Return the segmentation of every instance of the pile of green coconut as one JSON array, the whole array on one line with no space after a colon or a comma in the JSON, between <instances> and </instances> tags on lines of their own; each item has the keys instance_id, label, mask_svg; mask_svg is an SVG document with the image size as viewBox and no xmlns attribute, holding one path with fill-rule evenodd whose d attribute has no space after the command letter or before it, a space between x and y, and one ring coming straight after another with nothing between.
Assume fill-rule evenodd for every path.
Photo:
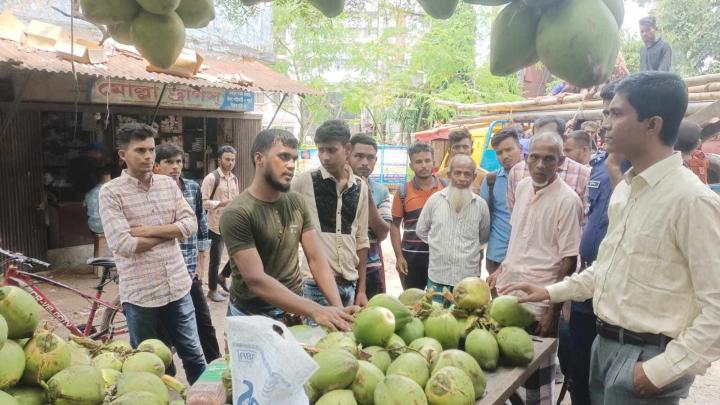
<instances>
[{"instance_id":1,"label":"pile of green coconut","mask_svg":"<svg viewBox=\"0 0 720 405\"><path fill-rule=\"evenodd\" d=\"M352 333L335 332L327 333L320 327L296 326L290 328L295 338L305 345L319 367L306 384L305 389L311 403L319 405L471 405L485 394L486 380L484 372L494 370L499 366L524 367L534 358L534 343L524 328L535 321L535 315L514 296L501 296L491 300L490 288L481 278L471 277L463 280L450 292L437 293L415 289L406 290L397 298L384 293L370 299L368 306L357 314ZM433 301L436 295L442 295L446 306Z\"/></svg>"},{"instance_id":2,"label":"pile of green coconut","mask_svg":"<svg viewBox=\"0 0 720 405\"><path fill-rule=\"evenodd\" d=\"M174 397L185 397L185 386L173 377L164 374L172 359L172 351L159 340L145 340L134 351L128 342L119 340L105 343L74 337L68 342L46 328L39 326L39 313L41 308L32 296L22 289L14 286L0 286L0 405L43 405L47 404L66 405L98 405L103 403L115 405L148 405L185 404L184 400L170 401L172 391Z\"/></svg>"}]
</instances>

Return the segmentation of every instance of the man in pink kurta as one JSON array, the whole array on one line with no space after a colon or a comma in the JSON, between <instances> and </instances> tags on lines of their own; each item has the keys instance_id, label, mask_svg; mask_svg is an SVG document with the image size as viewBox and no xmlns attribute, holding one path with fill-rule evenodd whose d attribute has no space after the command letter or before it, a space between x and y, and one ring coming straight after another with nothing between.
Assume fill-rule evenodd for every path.
<instances>
[{"instance_id":1,"label":"man in pink kurta","mask_svg":"<svg viewBox=\"0 0 720 405\"><path fill-rule=\"evenodd\" d=\"M489 284L501 290L511 282L528 282L538 285L549 285L561 280L575 270L580 241L583 210L581 200L574 190L558 177L557 168L563 164L562 139L555 133L544 133L532 138L527 163L530 170L530 177L524 179L518 184L516 192L516 203L510 220L512 228L507 255L499 270L489 278ZM554 355L551 360L529 378L526 387L526 404L551 404L553 399L552 388L554 377ZM539 323L529 331L535 335L556 337L558 332L558 321L561 305L549 305L545 303L535 303L531 307Z\"/></svg>"}]
</instances>

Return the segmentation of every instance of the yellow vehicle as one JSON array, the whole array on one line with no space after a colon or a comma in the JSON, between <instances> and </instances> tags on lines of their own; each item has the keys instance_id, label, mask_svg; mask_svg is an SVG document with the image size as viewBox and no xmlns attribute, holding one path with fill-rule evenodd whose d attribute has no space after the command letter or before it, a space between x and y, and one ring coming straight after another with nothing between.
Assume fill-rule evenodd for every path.
<instances>
[{"instance_id":1,"label":"yellow vehicle","mask_svg":"<svg viewBox=\"0 0 720 405\"><path fill-rule=\"evenodd\" d=\"M471 128L470 132L472 136L473 146L472 158L479 166L488 171L493 171L499 168L500 165L496 158L496 155L490 144L491 139L493 134L503 129L510 121L493 121L489 126L485 127ZM439 168L440 169L447 167L449 160L449 149L445 155Z\"/></svg>"}]
</instances>

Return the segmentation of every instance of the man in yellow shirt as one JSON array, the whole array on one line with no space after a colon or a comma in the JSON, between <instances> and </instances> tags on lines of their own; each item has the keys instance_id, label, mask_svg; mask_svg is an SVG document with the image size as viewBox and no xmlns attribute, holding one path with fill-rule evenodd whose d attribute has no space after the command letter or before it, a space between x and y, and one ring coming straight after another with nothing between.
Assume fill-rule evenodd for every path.
<instances>
[{"instance_id":1,"label":"man in yellow shirt","mask_svg":"<svg viewBox=\"0 0 720 405\"><path fill-rule=\"evenodd\" d=\"M471 133L466 128L462 127L451 131L449 135L449 154L448 163L457 155L463 155L472 156L473 152L473 142ZM476 177L471 186L472 193L480 194L481 185L488 172L479 167L476 170ZM450 181L449 174L449 164L446 168L439 170L437 174L438 178Z\"/></svg>"},{"instance_id":2,"label":"man in yellow shirt","mask_svg":"<svg viewBox=\"0 0 720 405\"><path fill-rule=\"evenodd\" d=\"M720 198L683 166L680 154L672 152L680 123L686 111L688 98L687 87L680 77L670 73L644 72L625 78L618 86L603 125L607 131L606 144L609 153L621 153L633 164L614 191L608 209L609 227L594 264L582 272L546 288L527 283L508 284L501 292L522 291L526 293L521 302L584 300L592 297L598 332L593 348L589 385L592 404L676 404L687 395L696 375L703 374L712 363L720 358L720 341L717 337L720 321L720 253L714 245L720 238Z\"/></svg>"}]
</instances>

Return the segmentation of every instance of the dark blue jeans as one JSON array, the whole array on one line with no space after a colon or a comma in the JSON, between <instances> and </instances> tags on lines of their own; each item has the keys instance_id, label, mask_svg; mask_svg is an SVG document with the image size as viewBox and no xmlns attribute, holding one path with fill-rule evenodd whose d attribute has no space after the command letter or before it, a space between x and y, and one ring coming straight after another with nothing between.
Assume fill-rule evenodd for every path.
<instances>
[{"instance_id":1,"label":"dark blue jeans","mask_svg":"<svg viewBox=\"0 0 720 405\"><path fill-rule=\"evenodd\" d=\"M157 327L160 322L168 333L170 338L184 366L188 382L192 385L205 369L206 363L198 334L194 306L189 293L182 298L161 307L152 308L142 307L128 303L123 304L124 312L128 325L131 347L136 348L138 344L147 339L154 338L161 338Z\"/></svg>"}]
</instances>

